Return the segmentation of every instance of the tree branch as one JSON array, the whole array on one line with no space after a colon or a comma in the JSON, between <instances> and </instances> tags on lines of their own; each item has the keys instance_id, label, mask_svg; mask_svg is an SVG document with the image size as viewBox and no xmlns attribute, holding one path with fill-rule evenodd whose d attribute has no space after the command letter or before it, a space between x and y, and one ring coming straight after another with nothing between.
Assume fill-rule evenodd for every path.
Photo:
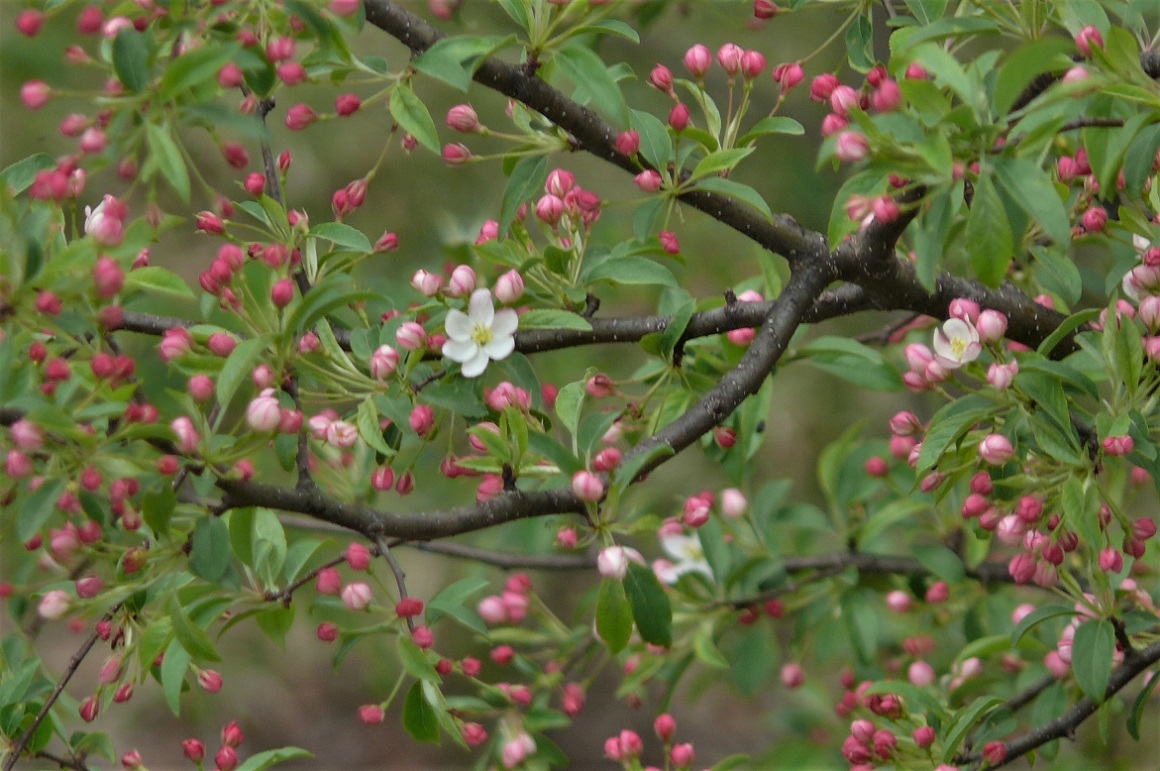
<instances>
[{"instance_id":1,"label":"tree branch","mask_svg":"<svg viewBox=\"0 0 1160 771\"><path fill-rule=\"evenodd\" d=\"M1061 716L1030 731L1023 736L1005 743L1007 755L1002 762L987 766L988 770L1003 767L1052 740L1062 738L1072 738L1077 727L1098 710L1101 703L1120 691L1134 679L1160 660L1160 641L1138 650L1135 656L1126 657L1124 664L1111 674L1103 700L1097 702L1086 696ZM982 760L981 751L954 760L959 764L979 764Z\"/></svg>"}]
</instances>

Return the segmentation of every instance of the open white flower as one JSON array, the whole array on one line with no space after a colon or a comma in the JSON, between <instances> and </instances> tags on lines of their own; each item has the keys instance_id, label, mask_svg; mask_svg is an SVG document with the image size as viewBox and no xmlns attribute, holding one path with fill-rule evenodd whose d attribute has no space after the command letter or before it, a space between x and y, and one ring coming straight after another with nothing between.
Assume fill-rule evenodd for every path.
<instances>
[{"instance_id":1,"label":"open white flower","mask_svg":"<svg viewBox=\"0 0 1160 771\"><path fill-rule=\"evenodd\" d=\"M692 572L699 572L712 579L713 575L705 556L701 542L696 535L690 536L678 534L666 534L659 537L662 548L673 559L674 563L654 564L654 572L662 583L671 585L676 583L682 575Z\"/></svg>"},{"instance_id":2,"label":"open white flower","mask_svg":"<svg viewBox=\"0 0 1160 771\"><path fill-rule=\"evenodd\" d=\"M490 360L500 360L510 355L514 349L514 336L518 323L518 317L513 309L495 310L490 290L478 289L471 294L467 314L455 309L449 310L445 322L445 328L448 338L441 351L448 358L461 364L464 377L473 378L482 374Z\"/></svg>"},{"instance_id":3,"label":"open white flower","mask_svg":"<svg viewBox=\"0 0 1160 771\"><path fill-rule=\"evenodd\" d=\"M982 349L978 332L969 322L958 318L951 318L944 323L941 328L935 331L933 345L937 362L947 369L956 369L978 358Z\"/></svg>"}]
</instances>

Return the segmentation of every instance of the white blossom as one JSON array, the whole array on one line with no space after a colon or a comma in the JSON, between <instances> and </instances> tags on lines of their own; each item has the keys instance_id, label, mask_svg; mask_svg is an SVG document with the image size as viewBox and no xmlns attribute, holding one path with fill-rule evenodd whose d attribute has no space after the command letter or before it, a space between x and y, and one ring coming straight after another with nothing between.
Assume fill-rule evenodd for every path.
<instances>
[{"instance_id":1,"label":"white blossom","mask_svg":"<svg viewBox=\"0 0 1160 771\"><path fill-rule=\"evenodd\" d=\"M445 322L445 328L448 338L441 351L446 357L461 364L464 377L473 378L482 374L490 360L501 360L510 355L514 349L514 336L518 323L518 317L513 309L495 310L491 293L486 289L477 289L471 294L467 314L455 309L449 310Z\"/></svg>"},{"instance_id":2,"label":"white blossom","mask_svg":"<svg viewBox=\"0 0 1160 771\"><path fill-rule=\"evenodd\" d=\"M982 349L978 332L968 321L957 318L950 318L934 333L933 346L939 364L946 369L956 369L978 358Z\"/></svg>"},{"instance_id":3,"label":"white blossom","mask_svg":"<svg viewBox=\"0 0 1160 771\"><path fill-rule=\"evenodd\" d=\"M661 582L670 585L676 583L682 575L692 572L699 572L712 579L712 571L705 557L702 545L698 537L678 534L664 534L659 537L662 548L675 561L670 564L654 565L654 571Z\"/></svg>"}]
</instances>

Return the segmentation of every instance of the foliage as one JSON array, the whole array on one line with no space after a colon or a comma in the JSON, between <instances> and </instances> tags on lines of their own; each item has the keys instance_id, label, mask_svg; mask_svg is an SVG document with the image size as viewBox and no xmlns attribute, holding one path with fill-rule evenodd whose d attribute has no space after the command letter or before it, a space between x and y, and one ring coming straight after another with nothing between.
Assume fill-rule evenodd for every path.
<instances>
[{"instance_id":1,"label":"foliage","mask_svg":"<svg viewBox=\"0 0 1160 771\"><path fill-rule=\"evenodd\" d=\"M24 83L19 98L31 111L67 99L66 156L30 155L0 172L0 404L6 633L0 642L0 725L7 771L23 756L86 769L91 757L118 758L107 735L76 728L151 687L176 716L194 688L217 693L225 632L249 624L280 645L297 619L308 618L338 665L359 645L390 652L397 680L357 714L373 724L394 704L414 741L456 743L483 767L546 768L568 760L550 735L570 725L602 667L620 665L619 698L655 709L666 769L692 765L693 745L673 739L674 692L697 674L726 675L744 696L769 685L827 695L850 730L802 762L897 768L996 767L1026 755L1050 760L1089 716L1139 737L1160 654L1154 538L1160 345L1160 194L1154 185L1160 139L1160 66L1144 4L1111 0L838 2L727 3L724 16L776 25L792 14L844 14L823 49L845 46L838 75L803 60L769 67L761 51L699 45L643 74L610 54L677 11L664 2L502 0L496 4L430 2L438 26L388 0L99 4L62 1L18 13L20 35L71 34L67 68ZM930 413L929 421L903 409L885 427L853 426L817 458L823 508L802 501L758 466L777 373L801 363ZM394 153L440 155L442 186L479 163L507 178L473 244L449 237L447 268L376 221L373 233L351 224ZM844 175L823 234L774 209L749 179L775 145L820 132L819 166ZM593 580L573 619L518 571L501 583L463 577L423 600L410 594L395 553L414 546L505 568L579 570ZM307 211L288 191L295 168L267 119L325 142L355 140L382 150L362 176L332 193L329 212ZM697 227L735 230L764 250L746 279L708 293L691 281L688 265L716 266L723 255L682 250L680 238ZM676 455L700 452L727 484L660 491L671 511L638 494ZM173 231L196 231L217 255L198 265L198 288L150 254ZM229 723L213 760L219 769L259 769L307 754L294 746L237 758L241 730ZM501 552L460 537L538 518L556 535ZM618 196L600 196L562 165L571 153L585 153L624 173ZM45 663L41 628L62 619L86 635L63 673ZM461 102L436 123L432 106L446 89L509 107L501 129ZM366 278L394 250L426 255L406 288ZM603 746L610 761L635 769L656 753L627 728ZM781 113L791 94L803 91L830 111L812 126ZM411 58L368 55L352 42L366 29L406 46ZM235 171L224 186L201 168L193 148L209 141ZM390 130L356 137L342 121L377 106ZM886 328L854 337L836 319L892 311ZM72 677L94 648L108 651L95 690ZM777 743L753 757L717 758L717 769L766 764L785 750ZM613 347L631 375L602 373L591 346ZM334 111L298 100L303 82L326 88ZM411 512L404 498L419 487L436 506ZM665 96L666 109L646 110L645 85ZM192 738L182 749L200 768L206 748ZM800 720L828 726L835 716L817 708ZM105 83L67 80L83 64Z\"/></svg>"}]
</instances>

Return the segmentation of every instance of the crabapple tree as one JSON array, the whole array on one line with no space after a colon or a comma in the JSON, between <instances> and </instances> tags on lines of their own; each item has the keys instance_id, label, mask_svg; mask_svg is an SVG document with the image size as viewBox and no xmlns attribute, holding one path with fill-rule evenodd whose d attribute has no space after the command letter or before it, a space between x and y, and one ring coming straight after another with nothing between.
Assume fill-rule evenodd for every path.
<instances>
[{"instance_id":1,"label":"crabapple tree","mask_svg":"<svg viewBox=\"0 0 1160 771\"><path fill-rule=\"evenodd\" d=\"M1123 0L806 0L670 3L659 0L254 0L32 0L5 4L5 71L18 73L19 121L52 120L0 173L0 548L3 554L0 725L3 766L264 768L323 748L247 746L231 712L228 637L265 634L273 663L291 630L307 627L341 672L351 651L372 650L390 676L359 680L361 706L344 717L369 736L387 720L483 769L563 766L568 726L614 701L636 708L641 723L585 740L610 767L996 768L1025 758L1086 768L1156 737L1153 693L1160 656L1155 505L1160 476L1160 193L1155 185L1160 134L1160 20L1152 3ZM852 425L816 455L816 477L783 479L769 460L787 439L764 429L795 413L831 410L820 397L774 398L779 381L805 370L894 416ZM104 734L131 698L220 708L221 736L133 750ZM724 677L778 731L717 755L686 716L695 690ZM315 198L310 188L330 176L312 146L359 165L358 177ZM417 583L409 562L419 550L472 569ZM473 221L442 209L461 189L472 198ZM70 654L56 657L46 640L67 626ZM546 589L565 570L570 593Z\"/></svg>"}]
</instances>

